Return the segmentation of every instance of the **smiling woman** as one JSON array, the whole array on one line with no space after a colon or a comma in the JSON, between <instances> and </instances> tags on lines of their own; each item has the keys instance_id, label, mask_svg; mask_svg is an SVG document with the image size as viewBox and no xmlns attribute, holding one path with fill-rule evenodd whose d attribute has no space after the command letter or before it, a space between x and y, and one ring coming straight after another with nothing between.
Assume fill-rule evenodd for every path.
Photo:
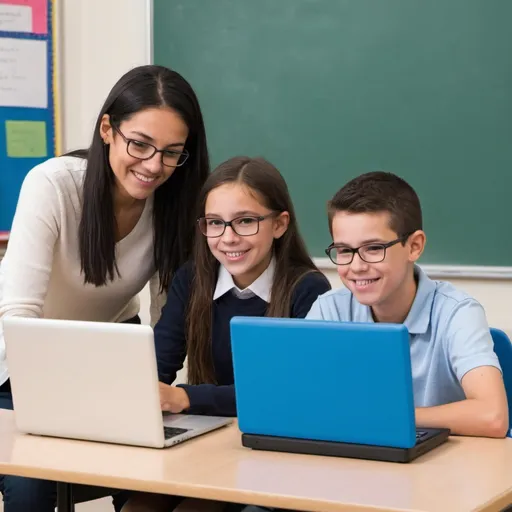
<instances>
[{"instance_id":1,"label":"smiling woman","mask_svg":"<svg viewBox=\"0 0 512 512\"><path fill-rule=\"evenodd\" d=\"M137 295L151 279L153 324L158 318L172 274L190 257L195 234L194 211L197 196L209 172L208 154L202 114L195 94L188 82L176 72L160 66L141 66L126 73L113 88L100 111L89 148L46 161L29 172L21 189L7 250L0 266L0 318L9 315L77 320L138 323L139 304ZM16 477L2 477L0 481L0 490L4 495L4 512L36 510L44 512L55 510L56 483ZM0 407L13 407L3 338L0 330ZM118 511L122 499L115 502ZM98 496L97 488L90 496Z\"/></svg>"}]
</instances>

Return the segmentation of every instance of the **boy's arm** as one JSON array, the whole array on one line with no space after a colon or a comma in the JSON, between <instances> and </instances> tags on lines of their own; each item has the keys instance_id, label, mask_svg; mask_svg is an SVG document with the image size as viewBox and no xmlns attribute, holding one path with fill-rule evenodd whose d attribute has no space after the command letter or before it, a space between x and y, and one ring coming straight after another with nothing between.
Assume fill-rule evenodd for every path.
<instances>
[{"instance_id":1,"label":"boy's arm","mask_svg":"<svg viewBox=\"0 0 512 512\"><path fill-rule=\"evenodd\" d=\"M501 372L483 308L475 300L469 299L458 304L454 309L446 325L447 352L452 369L459 380L466 396L465 400L444 405L416 409L416 425L423 427L440 427L449 428L453 434L473 436L496 437L504 437L508 430L508 404Z\"/></svg>"},{"instance_id":2,"label":"boy's arm","mask_svg":"<svg viewBox=\"0 0 512 512\"><path fill-rule=\"evenodd\" d=\"M500 370L492 366L482 366L469 371L463 378L461 383L467 399L461 401L439 406L422 408L416 408L416 424L422 427L440 427L449 428L453 434L472 436L497 437L504 437L508 430L508 413L507 400Z\"/></svg>"}]
</instances>

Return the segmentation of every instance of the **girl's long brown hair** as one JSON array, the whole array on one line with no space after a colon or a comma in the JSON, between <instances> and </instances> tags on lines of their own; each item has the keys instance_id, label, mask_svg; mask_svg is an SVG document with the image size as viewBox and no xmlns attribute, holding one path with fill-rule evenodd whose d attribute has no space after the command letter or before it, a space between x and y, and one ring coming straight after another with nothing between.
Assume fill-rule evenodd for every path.
<instances>
[{"instance_id":1,"label":"girl's long brown hair","mask_svg":"<svg viewBox=\"0 0 512 512\"><path fill-rule=\"evenodd\" d=\"M289 317L291 313L291 300L295 287L306 273L318 271L310 257L299 231L293 205L285 180L274 166L262 158L235 157L221 164L210 174L201 191L198 208L199 217L204 215L207 197L212 190L224 184L233 183L243 184L253 191L265 207L276 212L288 212L290 216L288 229L282 237L274 241L273 249L276 262L274 282L272 286L270 303L266 315L272 317ZM212 254L204 236L198 234L193 248L195 272L186 320L187 351L188 361L188 379L191 384L216 383L211 349L212 337L212 300L218 273L219 263Z\"/></svg>"}]
</instances>

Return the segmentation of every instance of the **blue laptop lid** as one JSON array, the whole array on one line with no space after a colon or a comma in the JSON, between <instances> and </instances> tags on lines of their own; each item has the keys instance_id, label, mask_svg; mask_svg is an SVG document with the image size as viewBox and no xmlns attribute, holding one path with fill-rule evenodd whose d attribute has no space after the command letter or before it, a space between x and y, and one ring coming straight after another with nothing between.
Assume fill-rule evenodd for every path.
<instances>
[{"instance_id":1,"label":"blue laptop lid","mask_svg":"<svg viewBox=\"0 0 512 512\"><path fill-rule=\"evenodd\" d=\"M416 434L408 331L404 325L394 324L349 323L292 319L249 317L236 317L231 320L231 336L239 429L246 433L408 448L416 444Z\"/></svg>"}]
</instances>

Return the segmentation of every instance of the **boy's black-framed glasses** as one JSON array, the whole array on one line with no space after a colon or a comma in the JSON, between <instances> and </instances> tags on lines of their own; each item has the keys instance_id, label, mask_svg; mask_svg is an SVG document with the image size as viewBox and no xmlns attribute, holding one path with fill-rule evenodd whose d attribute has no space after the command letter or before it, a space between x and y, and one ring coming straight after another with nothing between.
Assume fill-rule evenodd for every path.
<instances>
[{"instance_id":1,"label":"boy's black-framed glasses","mask_svg":"<svg viewBox=\"0 0 512 512\"><path fill-rule=\"evenodd\" d=\"M399 243L403 243L412 233L409 233L387 243L375 243L373 242L365 244L357 248L351 248L344 245L336 244L331 244L325 251L326 254L335 265L348 265L352 263L355 254L357 253L362 261L369 263L381 263L385 258L387 249Z\"/></svg>"}]
</instances>

